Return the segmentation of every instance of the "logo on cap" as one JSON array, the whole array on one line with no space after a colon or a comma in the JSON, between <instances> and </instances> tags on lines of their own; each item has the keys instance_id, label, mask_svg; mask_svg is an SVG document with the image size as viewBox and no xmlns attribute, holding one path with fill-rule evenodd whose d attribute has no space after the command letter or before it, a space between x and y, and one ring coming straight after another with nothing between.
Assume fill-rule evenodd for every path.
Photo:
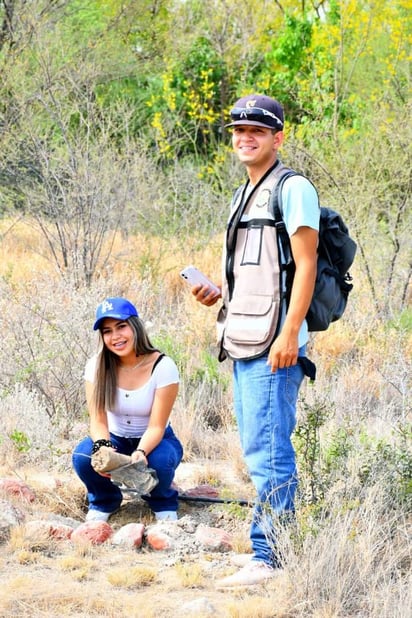
<instances>
[{"instance_id":1,"label":"logo on cap","mask_svg":"<svg viewBox=\"0 0 412 618\"><path fill-rule=\"evenodd\" d=\"M109 311L113 310L113 304L110 302L106 300L104 301L103 301L101 305L101 309L102 313L107 313L105 312Z\"/></svg>"}]
</instances>

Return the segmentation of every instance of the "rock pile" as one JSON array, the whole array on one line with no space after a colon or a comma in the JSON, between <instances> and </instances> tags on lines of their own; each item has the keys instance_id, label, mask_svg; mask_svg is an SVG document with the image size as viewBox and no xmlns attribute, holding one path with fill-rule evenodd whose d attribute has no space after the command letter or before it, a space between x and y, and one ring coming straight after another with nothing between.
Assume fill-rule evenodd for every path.
<instances>
[{"instance_id":1,"label":"rock pile","mask_svg":"<svg viewBox=\"0 0 412 618\"><path fill-rule=\"evenodd\" d=\"M26 511L28 506L36 501L35 491L22 481L14 479L0 479L0 510L0 542L7 542L13 528L19 526L25 538L34 542L39 539L50 538L57 542L70 542L77 545L90 543L96 545L105 543L130 549L139 549L143 547L152 551L173 552L181 556L196 551L218 552L222 553L231 551L233 544L231 534L223 529L197 521L190 515L185 515L176 521L157 522L146 524L135 520L119 526L120 519L115 514L108 522L82 521L46 513L44 518L31 519ZM186 495L197 496L215 496L216 492L213 488L203 485L189 491Z\"/></svg>"}]
</instances>

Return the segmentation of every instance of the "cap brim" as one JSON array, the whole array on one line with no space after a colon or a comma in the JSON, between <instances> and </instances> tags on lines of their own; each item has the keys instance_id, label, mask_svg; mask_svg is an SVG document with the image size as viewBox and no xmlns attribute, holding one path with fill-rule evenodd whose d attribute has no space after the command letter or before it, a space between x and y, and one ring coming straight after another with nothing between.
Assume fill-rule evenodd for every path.
<instances>
[{"instance_id":1,"label":"cap brim","mask_svg":"<svg viewBox=\"0 0 412 618\"><path fill-rule=\"evenodd\" d=\"M225 125L225 128L229 128L229 127L246 125L251 126L258 126L271 129L274 130L280 130L273 126L263 123L263 122L248 120L238 120L236 121L235 121Z\"/></svg>"}]
</instances>

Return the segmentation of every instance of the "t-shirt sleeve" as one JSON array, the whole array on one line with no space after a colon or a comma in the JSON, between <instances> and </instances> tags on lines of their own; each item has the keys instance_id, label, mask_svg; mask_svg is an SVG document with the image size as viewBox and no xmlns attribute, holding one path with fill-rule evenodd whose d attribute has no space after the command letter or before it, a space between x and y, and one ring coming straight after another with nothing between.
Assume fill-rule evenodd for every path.
<instances>
[{"instance_id":1,"label":"t-shirt sleeve","mask_svg":"<svg viewBox=\"0 0 412 618\"><path fill-rule=\"evenodd\" d=\"M84 379L89 382L94 383L95 379L96 369L97 359L97 355L96 355L92 357L86 362L84 373Z\"/></svg>"},{"instance_id":2,"label":"t-shirt sleeve","mask_svg":"<svg viewBox=\"0 0 412 618\"><path fill-rule=\"evenodd\" d=\"M283 217L288 234L291 236L296 232L298 228L304 226L319 230L319 226L320 210L318 196L315 188L309 180L304 177L299 175L295 175L285 180L282 191L282 195Z\"/></svg>"},{"instance_id":3,"label":"t-shirt sleeve","mask_svg":"<svg viewBox=\"0 0 412 618\"><path fill-rule=\"evenodd\" d=\"M164 356L158 363L153 373L153 377L155 378L155 384L156 388L161 388L171 384L178 384L180 380L178 369L174 361L168 356Z\"/></svg>"}]
</instances>

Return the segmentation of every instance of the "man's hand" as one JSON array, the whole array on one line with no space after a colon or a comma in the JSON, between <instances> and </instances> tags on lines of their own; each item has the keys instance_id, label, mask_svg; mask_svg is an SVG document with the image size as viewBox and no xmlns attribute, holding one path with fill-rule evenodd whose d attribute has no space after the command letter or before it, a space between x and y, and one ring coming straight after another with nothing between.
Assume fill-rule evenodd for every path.
<instances>
[{"instance_id":1,"label":"man's hand","mask_svg":"<svg viewBox=\"0 0 412 618\"><path fill-rule=\"evenodd\" d=\"M292 366L297 364L298 354L298 340L297 336L291 336L281 332L279 336L275 340L270 349L268 357L268 365L271 366L271 371L274 373L279 369Z\"/></svg>"},{"instance_id":2,"label":"man's hand","mask_svg":"<svg viewBox=\"0 0 412 618\"><path fill-rule=\"evenodd\" d=\"M196 285L191 288L191 292L195 297L197 301L206 306L213 306L221 296L221 293L216 293L212 291L208 285L200 286L202 285Z\"/></svg>"},{"instance_id":3,"label":"man's hand","mask_svg":"<svg viewBox=\"0 0 412 618\"><path fill-rule=\"evenodd\" d=\"M312 297L316 277L318 232L311 228L304 226L299 228L290 238L292 252L295 263L295 272L289 305L284 323L279 335L271 346L268 358L268 363L273 373L279 369L297 364L298 354L298 337L299 331L308 309Z\"/></svg>"}]
</instances>

